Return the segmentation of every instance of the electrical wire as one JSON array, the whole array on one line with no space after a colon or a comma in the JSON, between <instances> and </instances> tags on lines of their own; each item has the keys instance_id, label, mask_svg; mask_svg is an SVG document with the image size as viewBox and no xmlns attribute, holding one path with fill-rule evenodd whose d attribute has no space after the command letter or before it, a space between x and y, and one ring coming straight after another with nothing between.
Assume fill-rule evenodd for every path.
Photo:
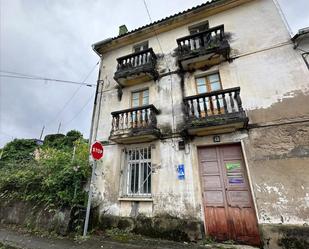
<instances>
[{"instance_id":1,"label":"electrical wire","mask_svg":"<svg viewBox=\"0 0 309 249\"><path fill-rule=\"evenodd\" d=\"M48 123L47 121L47 126L53 123L65 109L69 104L75 96L80 89L81 89L82 85L80 85L73 93L69 99L65 103L58 113L55 115L53 119L51 119ZM82 82L85 82L91 74L95 69L99 63L99 61L98 61L86 76Z\"/></svg>"},{"instance_id":2,"label":"electrical wire","mask_svg":"<svg viewBox=\"0 0 309 249\"><path fill-rule=\"evenodd\" d=\"M95 84L94 84L83 82L70 81L66 80L50 78L40 77L33 76L27 75L23 75L19 73L13 73L17 75L0 74L0 77L9 78L23 79L30 80L38 80L46 82L57 82L69 84L75 84L83 86L92 87L97 85ZM2 72L1 70L0 72Z\"/></svg>"},{"instance_id":3,"label":"electrical wire","mask_svg":"<svg viewBox=\"0 0 309 249\"><path fill-rule=\"evenodd\" d=\"M70 123L76 118L78 117L78 116L90 102L94 96L95 94L95 93L90 96L90 97L82 107L76 114L74 117L67 122L62 125L65 126L66 126Z\"/></svg>"},{"instance_id":4,"label":"electrical wire","mask_svg":"<svg viewBox=\"0 0 309 249\"><path fill-rule=\"evenodd\" d=\"M170 73L170 71L171 71L168 64L167 60L164 55L160 40L159 39L156 31L154 27L153 26L153 30L157 41L162 54L165 61L167 67ZM146 0L143 0L144 5L148 15L149 19L151 23L153 22L151 17L149 9L147 5Z\"/></svg>"},{"instance_id":5,"label":"electrical wire","mask_svg":"<svg viewBox=\"0 0 309 249\"><path fill-rule=\"evenodd\" d=\"M172 76L170 73L169 77L170 75L171 92L170 97L171 95L172 109L172 125L173 133L175 130L175 118L174 107L173 92L173 83ZM153 31L155 35L157 41L162 54L165 61L166 66L169 72L171 72L168 62L164 54L158 35L154 27L153 30ZM146 0L143 0L144 5L150 21L151 23L153 22L151 17L149 9L147 5ZM175 146L174 141L172 137L172 141L174 145L175 148Z\"/></svg>"},{"instance_id":6,"label":"electrical wire","mask_svg":"<svg viewBox=\"0 0 309 249\"><path fill-rule=\"evenodd\" d=\"M0 133L8 137L11 137L13 140L15 136L9 134L0 130Z\"/></svg>"}]
</instances>

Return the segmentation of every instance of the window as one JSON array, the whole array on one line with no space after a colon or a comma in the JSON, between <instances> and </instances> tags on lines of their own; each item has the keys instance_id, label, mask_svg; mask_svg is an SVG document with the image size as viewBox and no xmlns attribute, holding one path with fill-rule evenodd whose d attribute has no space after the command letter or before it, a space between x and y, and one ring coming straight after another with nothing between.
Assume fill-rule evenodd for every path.
<instances>
[{"instance_id":1,"label":"window","mask_svg":"<svg viewBox=\"0 0 309 249\"><path fill-rule=\"evenodd\" d=\"M127 156L127 160L126 167L127 165L126 183L125 194L129 196L151 196L151 173L152 169L151 160L151 147L145 147L143 148L139 148L129 149L126 154Z\"/></svg>"},{"instance_id":2,"label":"window","mask_svg":"<svg viewBox=\"0 0 309 249\"><path fill-rule=\"evenodd\" d=\"M149 90L147 89L139 91L136 92L132 92L131 99L131 106L133 107L137 107L144 106L149 104ZM141 119L140 116L135 112L133 112L132 116L132 120L136 121L137 122L141 122L141 124L144 124L144 122L146 119L146 109L142 109L139 113L141 112ZM133 125L135 125L134 123Z\"/></svg>"},{"instance_id":3,"label":"window","mask_svg":"<svg viewBox=\"0 0 309 249\"><path fill-rule=\"evenodd\" d=\"M139 91L133 92L132 91L131 100L131 106L133 107L137 107L147 105L149 104L149 90L147 89Z\"/></svg>"},{"instance_id":4,"label":"window","mask_svg":"<svg viewBox=\"0 0 309 249\"><path fill-rule=\"evenodd\" d=\"M208 21L204 21L206 22L199 23L195 25L193 25L189 27L189 31L191 35L194 34L199 33L205 31L209 29L209 23Z\"/></svg>"},{"instance_id":5,"label":"window","mask_svg":"<svg viewBox=\"0 0 309 249\"><path fill-rule=\"evenodd\" d=\"M200 94L207 93L215 91L222 90L222 87L220 78L219 73L212 73L214 74L210 74L203 77L196 78L196 85L197 93ZM215 115L218 114L217 105L215 96L211 96L213 97L208 97L204 100L206 100L206 106L213 112L209 114L211 114ZM199 99L199 104L201 112L201 116L204 117L206 112L205 113L203 99ZM219 102L221 114L224 112L223 108L223 102L222 97L223 96L219 95Z\"/></svg>"},{"instance_id":6,"label":"window","mask_svg":"<svg viewBox=\"0 0 309 249\"><path fill-rule=\"evenodd\" d=\"M148 49L148 41L138 44L134 45L133 47L133 51L136 52L137 52Z\"/></svg>"},{"instance_id":7,"label":"window","mask_svg":"<svg viewBox=\"0 0 309 249\"><path fill-rule=\"evenodd\" d=\"M215 91L220 90L222 89L221 82L220 78L219 73L215 73L203 77L197 78L196 77L196 81L197 93L200 94Z\"/></svg>"}]
</instances>

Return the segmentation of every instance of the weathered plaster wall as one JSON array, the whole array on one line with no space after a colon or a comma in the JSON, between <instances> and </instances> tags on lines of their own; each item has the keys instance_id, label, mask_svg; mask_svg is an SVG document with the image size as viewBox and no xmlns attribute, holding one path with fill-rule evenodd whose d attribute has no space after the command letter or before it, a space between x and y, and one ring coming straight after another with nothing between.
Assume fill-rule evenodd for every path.
<instances>
[{"instance_id":1,"label":"weathered plaster wall","mask_svg":"<svg viewBox=\"0 0 309 249\"><path fill-rule=\"evenodd\" d=\"M61 210L57 209L48 208L42 204L34 203L29 201L11 200L6 199L2 197L0 199L0 224L7 224L19 226L22 226L30 230L37 231L44 231L55 232L62 235L67 235L73 227L71 223L73 216L70 209L66 208Z\"/></svg>"},{"instance_id":2,"label":"weathered plaster wall","mask_svg":"<svg viewBox=\"0 0 309 249\"><path fill-rule=\"evenodd\" d=\"M108 141L111 128L111 112L129 108L131 91L148 87L150 91L150 104L154 104L162 112L157 116L159 129L164 133L177 132L183 122L182 97L196 94L195 77L219 71L224 89L232 87L240 86L243 105L249 117L250 124L271 124L300 121L304 123L261 128L230 134L221 134L221 143L243 142L248 159L248 168L255 202L260 223L272 223L301 224L308 221L308 164L309 152L308 123L303 122L309 118L309 73L299 52L294 50L288 33L272 1L262 0L253 2L207 18L211 26L225 24L225 31L230 34L233 62L225 62L206 71L197 71L192 74L186 73L184 77L184 88L182 88L180 76L175 74L161 78L157 81L124 88L121 101L118 100L118 92L113 78L116 68L116 58L131 53L133 44L104 54L100 78L104 83L101 105L98 127L97 140ZM102 213L125 216L135 216L137 210L148 217L164 213L183 218L192 217L203 221L203 216L197 154L197 145L213 145L212 136L195 138L192 143L188 144L185 151L178 151L176 138L153 142L153 163L155 167L152 184L153 196L152 201L135 203L118 199L121 195L121 170L123 166L124 146L111 143L105 147L105 156L102 163L98 164L95 180L95 199ZM164 58L155 37L149 39L149 44L158 56L158 71L162 73L167 72L167 64L171 71L178 69L174 52L177 38L188 35L188 27L186 26L158 35L164 54ZM177 179L176 165L185 163L186 179L182 181Z\"/></svg>"},{"instance_id":3,"label":"weathered plaster wall","mask_svg":"<svg viewBox=\"0 0 309 249\"><path fill-rule=\"evenodd\" d=\"M254 189L260 222L265 223L302 224L309 222L309 183L308 179L309 171L309 123L303 123L261 128L250 130L248 138L245 141L247 158Z\"/></svg>"}]
</instances>

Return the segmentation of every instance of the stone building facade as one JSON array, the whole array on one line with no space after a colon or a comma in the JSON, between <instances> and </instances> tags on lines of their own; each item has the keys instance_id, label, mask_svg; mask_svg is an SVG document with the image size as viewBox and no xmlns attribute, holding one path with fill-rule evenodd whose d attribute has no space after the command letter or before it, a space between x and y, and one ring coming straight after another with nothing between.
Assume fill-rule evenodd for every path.
<instances>
[{"instance_id":1,"label":"stone building facade","mask_svg":"<svg viewBox=\"0 0 309 249\"><path fill-rule=\"evenodd\" d=\"M129 32L125 31L117 37L104 40L93 45L94 51L100 56L101 60L91 131L91 141L100 140L105 146L104 159L97 164L94 182L94 198L93 205L97 210L103 225L118 226L126 225L135 231L150 235L158 234L164 237L195 240L208 236L221 240L234 240L253 245L263 244L265 248L284 247L296 233L302 244L307 243L309 212L309 73L301 51L295 48L295 41L290 35L274 2L270 0L217 0L193 8Z\"/></svg>"}]
</instances>

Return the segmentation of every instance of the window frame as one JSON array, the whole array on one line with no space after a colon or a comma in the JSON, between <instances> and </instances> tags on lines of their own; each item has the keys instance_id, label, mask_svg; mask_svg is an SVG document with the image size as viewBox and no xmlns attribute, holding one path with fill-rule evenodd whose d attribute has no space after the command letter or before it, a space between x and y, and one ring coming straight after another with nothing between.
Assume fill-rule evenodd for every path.
<instances>
[{"instance_id":1,"label":"window frame","mask_svg":"<svg viewBox=\"0 0 309 249\"><path fill-rule=\"evenodd\" d=\"M223 89L220 73L218 72L212 72L204 75L198 76L195 77L195 85L196 93L198 94L202 94L204 93L199 93L198 88L197 79L201 78L205 78L206 86L206 88L208 93L213 92L210 88L211 88L211 83L210 83L208 78L206 77L210 77L209 76L217 74L219 79L220 87L219 91L220 90L224 90Z\"/></svg>"},{"instance_id":2,"label":"window frame","mask_svg":"<svg viewBox=\"0 0 309 249\"><path fill-rule=\"evenodd\" d=\"M150 101L150 97L149 88L142 88L144 89L139 89L131 92L131 96L130 100L131 102L130 104L131 108L145 106L145 105L143 105L144 92L148 91L148 103L146 105L149 105ZM138 106L133 106L133 94L135 93L139 93L139 102Z\"/></svg>"},{"instance_id":3,"label":"window frame","mask_svg":"<svg viewBox=\"0 0 309 249\"><path fill-rule=\"evenodd\" d=\"M188 28L190 35L192 35L198 33L203 32L209 29L209 21L207 20L204 21L190 26ZM205 26L206 28L206 29L201 31L199 29L201 29L201 27L202 27ZM200 31L198 31L196 30L198 30Z\"/></svg>"},{"instance_id":4,"label":"window frame","mask_svg":"<svg viewBox=\"0 0 309 249\"><path fill-rule=\"evenodd\" d=\"M132 147L127 149L125 159L125 173L124 178L125 182L122 197L151 197L152 195L152 149L150 145L146 145L148 146ZM132 171L133 173L132 166L134 164L138 164L138 185L136 193L135 190L135 183L133 183L134 192L132 192ZM137 152L138 150L139 155L139 159L136 159L136 153L135 155L135 159L130 159L130 152L132 153L133 151ZM142 175L142 172L145 173L145 169L143 169L145 163L146 163L147 175ZM144 153L143 155L145 149L147 149L147 158L144 158ZM134 175L133 182L137 181L136 180L136 175L134 170ZM144 186L146 186L146 190L144 193Z\"/></svg>"},{"instance_id":5,"label":"window frame","mask_svg":"<svg viewBox=\"0 0 309 249\"><path fill-rule=\"evenodd\" d=\"M135 53L145 50L149 48L149 42L148 40L134 45L133 44L132 51L133 49L133 53ZM141 50L137 51L138 47L139 49Z\"/></svg>"},{"instance_id":6,"label":"window frame","mask_svg":"<svg viewBox=\"0 0 309 249\"><path fill-rule=\"evenodd\" d=\"M219 71L214 71L203 75L196 76L195 79L195 83L196 91L197 95L206 93L210 93L216 91L223 90L223 88L221 78ZM212 75L218 75L219 82L220 86L220 89L218 90L211 90L211 84L208 78L208 77ZM200 93L198 92L198 88L197 79L199 79L200 78L204 78L205 80L205 84L207 91L208 92ZM213 115L216 115L218 111L217 112L216 104L214 104L215 99L214 101L213 97L209 97L208 100L208 108L211 108L213 111ZM224 107L223 106L222 99L223 98L219 97L219 100L220 106ZM221 114L224 114L224 112L221 107ZM203 107L201 103L200 102L201 107L200 107L202 111ZM205 115L205 113L201 115ZM203 110L202 113L204 112Z\"/></svg>"}]
</instances>

